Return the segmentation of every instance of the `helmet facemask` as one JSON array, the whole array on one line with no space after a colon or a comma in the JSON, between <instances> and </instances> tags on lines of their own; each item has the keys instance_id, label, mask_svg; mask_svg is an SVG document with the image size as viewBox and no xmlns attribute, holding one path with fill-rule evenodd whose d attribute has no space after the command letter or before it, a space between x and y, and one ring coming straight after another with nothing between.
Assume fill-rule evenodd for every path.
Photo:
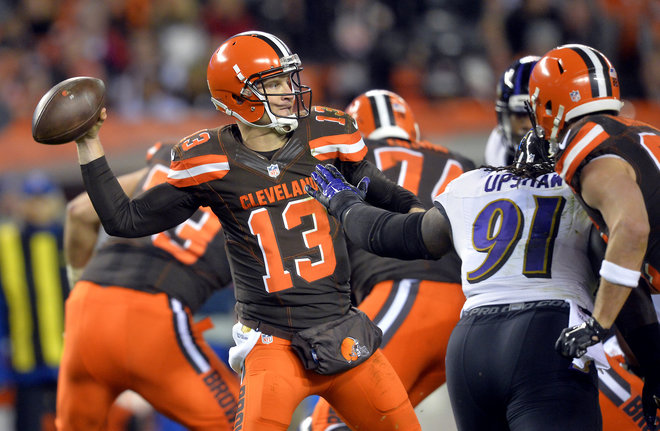
<instances>
[{"instance_id":1,"label":"helmet facemask","mask_svg":"<svg viewBox=\"0 0 660 431\"><path fill-rule=\"evenodd\" d=\"M517 170L528 172L533 177L553 171L554 167L556 153L554 144L545 139L545 134L542 128L536 125L534 118L534 112L529 102L525 102L525 107L532 123L532 127L520 141L515 153L513 167Z\"/></svg>"},{"instance_id":2,"label":"helmet facemask","mask_svg":"<svg viewBox=\"0 0 660 431\"><path fill-rule=\"evenodd\" d=\"M506 104L506 106L498 108L498 122L507 145L507 148L513 153L518 144L523 137L524 133L520 134L519 123L528 119L528 115L524 108L524 104L523 99L527 101L527 95L519 95L517 96L512 96ZM528 130L529 124L526 125L526 130Z\"/></svg>"},{"instance_id":3,"label":"helmet facemask","mask_svg":"<svg viewBox=\"0 0 660 431\"><path fill-rule=\"evenodd\" d=\"M242 73L238 65L234 65L233 69L238 79L244 83L239 95L232 94L235 104L241 104L246 103L252 112L261 110L264 114L256 121L248 121L235 111L230 110L226 105L216 98L211 97L212 101L217 108L235 117L245 124L253 127L272 128L281 134L290 133L298 127L298 120L309 115L311 104L311 90L308 86L302 85L300 79L301 63L297 54L293 54L288 56L280 58L280 67L271 68L251 75L246 78ZM285 116L276 114L270 104L269 98L275 96L280 97L293 96L293 113ZM266 86L268 80L286 75L290 91L283 93L268 93Z\"/></svg>"}]
</instances>

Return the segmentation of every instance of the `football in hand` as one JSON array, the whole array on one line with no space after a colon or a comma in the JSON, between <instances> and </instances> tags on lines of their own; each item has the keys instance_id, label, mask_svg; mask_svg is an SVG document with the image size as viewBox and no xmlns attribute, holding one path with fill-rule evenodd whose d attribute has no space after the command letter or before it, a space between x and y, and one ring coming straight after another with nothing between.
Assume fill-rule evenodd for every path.
<instances>
[{"instance_id":1,"label":"football in hand","mask_svg":"<svg viewBox=\"0 0 660 431\"><path fill-rule=\"evenodd\" d=\"M34 111L32 122L32 133L34 140L42 144L57 145L73 141L81 137L96 123L105 104L105 85L102 80L91 77L74 77L63 81L53 87L42 97Z\"/></svg>"}]
</instances>

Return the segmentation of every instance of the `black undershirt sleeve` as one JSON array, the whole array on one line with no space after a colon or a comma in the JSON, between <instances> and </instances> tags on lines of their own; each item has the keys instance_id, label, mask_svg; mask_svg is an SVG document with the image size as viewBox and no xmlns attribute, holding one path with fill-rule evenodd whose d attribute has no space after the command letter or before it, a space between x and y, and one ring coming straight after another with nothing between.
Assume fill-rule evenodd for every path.
<instances>
[{"instance_id":1,"label":"black undershirt sleeve","mask_svg":"<svg viewBox=\"0 0 660 431\"><path fill-rule=\"evenodd\" d=\"M423 207L418 197L413 193L395 183L390 180L372 163L366 160L356 163L349 163L344 165L341 169L349 182L356 186L363 177L369 177L370 183L365 200L372 205L395 212L406 213L413 207Z\"/></svg>"},{"instance_id":2,"label":"black undershirt sleeve","mask_svg":"<svg viewBox=\"0 0 660 431\"><path fill-rule=\"evenodd\" d=\"M418 212L407 214L400 214L394 213L362 203L354 203L345 212L342 217L345 232L350 240L360 247L373 253L382 256L408 260L417 259L428 259L432 258L424 243L421 228L424 212Z\"/></svg>"},{"instance_id":3,"label":"black undershirt sleeve","mask_svg":"<svg viewBox=\"0 0 660 431\"><path fill-rule=\"evenodd\" d=\"M124 192L108 164L104 156L80 167L85 187L104 228L109 235L124 237L139 237L158 233L180 224L192 215L199 206L192 194L166 183L161 184L146 191L137 197L131 200Z\"/></svg>"}]
</instances>

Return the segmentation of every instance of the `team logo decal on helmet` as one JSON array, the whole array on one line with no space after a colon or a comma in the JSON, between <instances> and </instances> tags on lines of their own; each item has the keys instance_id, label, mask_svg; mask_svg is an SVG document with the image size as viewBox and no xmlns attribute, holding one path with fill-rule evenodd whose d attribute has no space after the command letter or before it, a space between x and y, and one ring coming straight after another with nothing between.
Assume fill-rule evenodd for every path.
<instances>
[{"instance_id":1,"label":"team logo decal on helmet","mask_svg":"<svg viewBox=\"0 0 660 431\"><path fill-rule=\"evenodd\" d=\"M218 47L210 59L207 70L207 81L213 104L220 110L251 126L273 128L280 133L287 133L296 129L299 119L309 115L311 103L311 89L301 84L299 74L303 69L298 55L291 52L287 45L273 34L256 31L249 31L233 36ZM284 115L278 114L269 100L269 96L276 96L293 99L291 110ZM269 93L265 84L270 78L285 77L288 88L285 92L278 91Z\"/></svg>"},{"instance_id":2,"label":"team logo decal on helmet","mask_svg":"<svg viewBox=\"0 0 660 431\"><path fill-rule=\"evenodd\" d=\"M532 104L538 124L543 128L546 138L555 143L559 134L564 128L566 122L587 114L597 112L619 112L623 104L620 99L620 91L617 73L608 59L600 52L588 46L575 44L561 46L550 51L541 58L531 74L529 84Z\"/></svg>"},{"instance_id":3,"label":"team logo decal on helmet","mask_svg":"<svg viewBox=\"0 0 660 431\"><path fill-rule=\"evenodd\" d=\"M369 354L368 348L359 344L359 341L351 337L347 337L342 340L341 347L341 354L344 359L349 363L356 361L361 357Z\"/></svg>"},{"instance_id":4,"label":"team logo decal on helmet","mask_svg":"<svg viewBox=\"0 0 660 431\"><path fill-rule=\"evenodd\" d=\"M405 100L397 94L391 91L378 89L365 92L354 99L346 108L346 112L356 120L358 128L363 135L371 139L380 139L395 138L418 142L420 138L419 128L411 109Z\"/></svg>"}]
</instances>

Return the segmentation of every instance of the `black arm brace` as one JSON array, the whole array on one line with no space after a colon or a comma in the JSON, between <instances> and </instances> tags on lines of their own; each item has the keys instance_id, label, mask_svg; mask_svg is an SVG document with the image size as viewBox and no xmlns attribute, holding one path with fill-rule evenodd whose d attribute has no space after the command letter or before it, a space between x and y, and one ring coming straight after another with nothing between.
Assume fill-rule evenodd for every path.
<instances>
[{"instance_id":1,"label":"black arm brace","mask_svg":"<svg viewBox=\"0 0 660 431\"><path fill-rule=\"evenodd\" d=\"M132 200L126 195L109 166L104 156L80 167L85 187L104 228L109 235L127 237L139 237L158 233L175 226L189 218L197 208L189 194L169 184L161 184L149 190Z\"/></svg>"},{"instance_id":2,"label":"black arm brace","mask_svg":"<svg viewBox=\"0 0 660 431\"><path fill-rule=\"evenodd\" d=\"M418 212L407 214L394 213L364 204L359 200L348 207L341 214L345 232L350 240L360 247L380 256L391 257L408 260L417 259L432 259L424 243L421 230L422 220L425 212ZM347 198L352 199L348 194L342 194Z\"/></svg>"}]
</instances>

